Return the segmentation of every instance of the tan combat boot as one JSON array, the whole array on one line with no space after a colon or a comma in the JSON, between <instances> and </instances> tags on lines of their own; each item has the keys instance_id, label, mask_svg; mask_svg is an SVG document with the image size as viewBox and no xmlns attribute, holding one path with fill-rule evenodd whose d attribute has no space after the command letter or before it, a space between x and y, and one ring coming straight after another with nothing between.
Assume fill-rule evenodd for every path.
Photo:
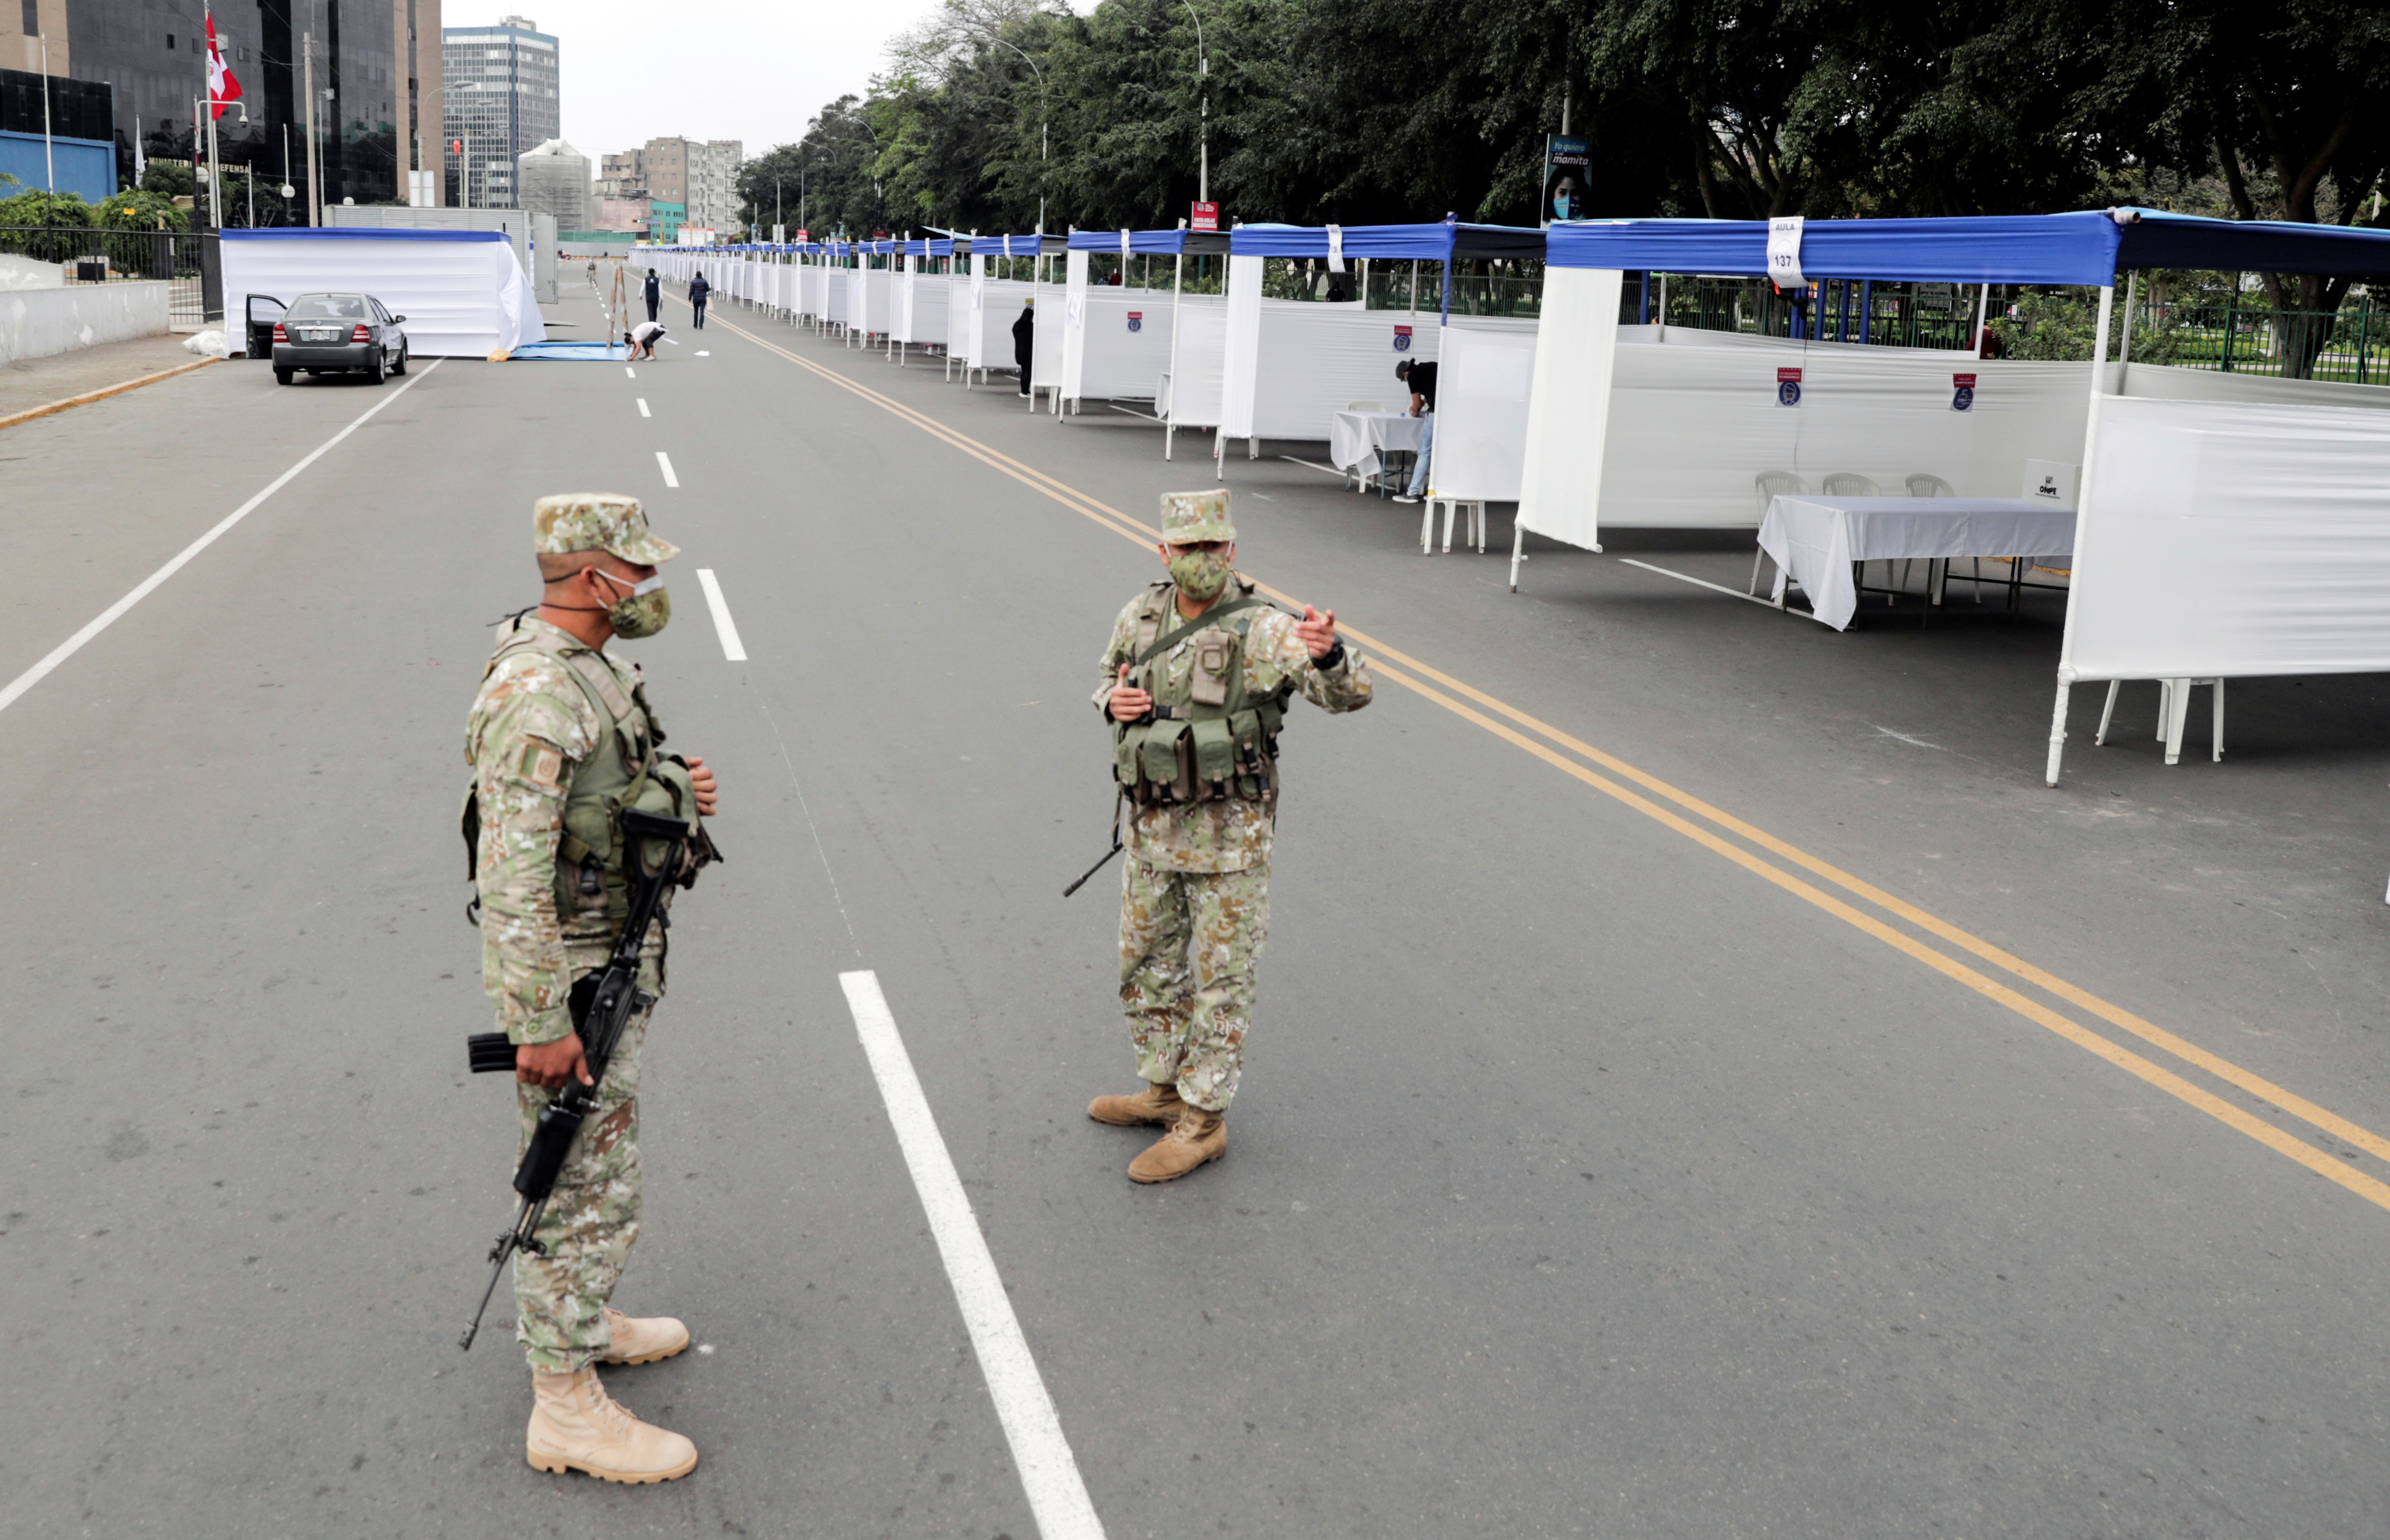
<instances>
[{"instance_id":1,"label":"tan combat boot","mask_svg":"<svg viewBox=\"0 0 2390 1540\"><path fill-rule=\"evenodd\" d=\"M672 1317L632 1318L608 1306L602 1312L610 1332L610 1346L599 1361L610 1365L640 1365L676 1355L687 1347L691 1338L683 1322Z\"/></svg>"},{"instance_id":2,"label":"tan combat boot","mask_svg":"<svg viewBox=\"0 0 2390 1540\"><path fill-rule=\"evenodd\" d=\"M1206 1110L1188 1104L1179 1119L1163 1136L1136 1158L1127 1168L1129 1179L1145 1185L1176 1180L1226 1152L1225 1113Z\"/></svg>"},{"instance_id":3,"label":"tan combat boot","mask_svg":"<svg viewBox=\"0 0 2390 1540\"><path fill-rule=\"evenodd\" d=\"M1120 1126L1152 1124L1167 1127L1174 1125L1186 1107L1174 1084L1149 1084L1138 1094L1105 1096L1095 1098L1088 1107L1088 1116L1095 1121Z\"/></svg>"},{"instance_id":4,"label":"tan combat boot","mask_svg":"<svg viewBox=\"0 0 2390 1540\"><path fill-rule=\"evenodd\" d=\"M696 1468L699 1456L692 1443L683 1436L645 1423L610 1398L594 1368L585 1368L572 1375L533 1374L535 1403L527 1431L527 1461L534 1469L557 1474L576 1469L602 1480L636 1485L677 1479Z\"/></svg>"}]
</instances>

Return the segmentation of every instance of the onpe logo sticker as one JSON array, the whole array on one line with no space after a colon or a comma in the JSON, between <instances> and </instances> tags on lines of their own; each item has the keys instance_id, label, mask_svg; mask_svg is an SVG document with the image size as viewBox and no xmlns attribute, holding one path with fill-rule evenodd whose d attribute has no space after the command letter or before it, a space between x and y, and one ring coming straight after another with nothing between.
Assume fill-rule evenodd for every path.
<instances>
[{"instance_id":1,"label":"onpe logo sticker","mask_svg":"<svg viewBox=\"0 0 2390 1540\"><path fill-rule=\"evenodd\" d=\"M1953 392L1950 410L1963 413L1971 410L1974 400L1977 377L1971 373L1953 374Z\"/></svg>"},{"instance_id":2,"label":"onpe logo sticker","mask_svg":"<svg viewBox=\"0 0 2390 1540\"><path fill-rule=\"evenodd\" d=\"M1142 318L1142 312L1127 312L1127 330L1133 333L1141 331Z\"/></svg>"},{"instance_id":3,"label":"onpe logo sticker","mask_svg":"<svg viewBox=\"0 0 2390 1540\"><path fill-rule=\"evenodd\" d=\"M1780 367L1777 371L1777 400L1780 406L1796 407L1800 404L1802 396L1802 369L1798 367Z\"/></svg>"},{"instance_id":4,"label":"onpe logo sticker","mask_svg":"<svg viewBox=\"0 0 2390 1540\"><path fill-rule=\"evenodd\" d=\"M1397 325L1394 328L1394 337L1393 343L1394 351L1404 353L1410 351L1414 329L1409 326Z\"/></svg>"}]
</instances>

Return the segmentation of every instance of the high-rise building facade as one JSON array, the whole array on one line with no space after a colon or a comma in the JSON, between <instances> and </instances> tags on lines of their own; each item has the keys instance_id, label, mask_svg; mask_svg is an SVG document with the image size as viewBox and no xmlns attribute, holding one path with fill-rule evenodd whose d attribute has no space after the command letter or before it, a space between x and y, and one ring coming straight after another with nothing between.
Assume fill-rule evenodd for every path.
<instances>
[{"instance_id":1,"label":"high-rise building facade","mask_svg":"<svg viewBox=\"0 0 2390 1540\"><path fill-rule=\"evenodd\" d=\"M254 169L262 190L287 180L297 188L297 219L304 220L310 128L317 138L324 199L364 203L401 199L416 156L415 125L435 123L430 104L441 92L436 59L427 59L420 45L440 33L440 0L211 0L226 64L244 92L215 125L221 157L226 167ZM47 36L51 72L110 85L120 181L132 182L136 156L187 161L193 158L194 99L206 94L205 24L198 3L160 0L21 0L0 6L0 66L39 58L39 36ZM248 209L240 173L225 181L225 218L237 224ZM277 200L261 193L260 224L281 217ZM437 165L437 144L427 133L422 147L426 165ZM311 63L316 97L310 114L304 90Z\"/></svg>"},{"instance_id":2,"label":"high-rise building facade","mask_svg":"<svg viewBox=\"0 0 2390 1540\"><path fill-rule=\"evenodd\" d=\"M451 179L449 202L470 207L520 207L516 177L520 157L560 135L559 39L538 32L531 19L509 15L492 27L443 29L444 158Z\"/></svg>"},{"instance_id":3,"label":"high-rise building facade","mask_svg":"<svg viewBox=\"0 0 2390 1540\"><path fill-rule=\"evenodd\" d=\"M713 140L689 143L688 220L693 225L717 230L726 238L734 225L739 207L737 174L742 160L742 145L738 140Z\"/></svg>"}]
</instances>

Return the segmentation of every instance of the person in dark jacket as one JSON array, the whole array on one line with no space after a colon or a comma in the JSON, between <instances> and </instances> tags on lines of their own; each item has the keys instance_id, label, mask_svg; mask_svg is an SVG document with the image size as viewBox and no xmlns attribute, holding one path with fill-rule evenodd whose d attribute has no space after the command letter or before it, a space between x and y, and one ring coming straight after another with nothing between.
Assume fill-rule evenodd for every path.
<instances>
[{"instance_id":1,"label":"person in dark jacket","mask_svg":"<svg viewBox=\"0 0 2390 1540\"><path fill-rule=\"evenodd\" d=\"M1034 356L1034 300L1024 300L1024 308L1011 328L1015 345L1015 353L1020 378L1019 395L1029 396L1032 392L1032 366Z\"/></svg>"},{"instance_id":2,"label":"person in dark jacket","mask_svg":"<svg viewBox=\"0 0 2390 1540\"><path fill-rule=\"evenodd\" d=\"M692 276L687 289L687 295L694 313L694 328L700 330L703 328L706 306L712 287L701 273Z\"/></svg>"},{"instance_id":3,"label":"person in dark jacket","mask_svg":"<svg viewBox=\"0 0 2390 1540\"><path fill-rule=\"evenodd\" d=\"M649 322L657 322L661 301L661 284L655 268L649 267L644 281L643 295Z\"/></svg>"}]
</instances>

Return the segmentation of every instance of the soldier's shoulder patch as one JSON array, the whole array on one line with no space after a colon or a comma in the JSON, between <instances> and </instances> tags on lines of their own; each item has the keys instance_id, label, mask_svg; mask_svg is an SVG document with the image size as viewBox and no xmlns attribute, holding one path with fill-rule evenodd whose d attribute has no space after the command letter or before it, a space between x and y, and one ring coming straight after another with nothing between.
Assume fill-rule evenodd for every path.
<instances>
[{"instance_id":1,"label":"soldier's shoulder patch","mask_svg":"<svg viewBox=\"0 0 2390 1540\"><path fill-rule=\"evenodd\" d=\"M545 790L560 793L563 789L562 774L566 760L560 750L535 738L528 738L523 740L517 764L517 776Z\"/></svg>"}]
</instances>

